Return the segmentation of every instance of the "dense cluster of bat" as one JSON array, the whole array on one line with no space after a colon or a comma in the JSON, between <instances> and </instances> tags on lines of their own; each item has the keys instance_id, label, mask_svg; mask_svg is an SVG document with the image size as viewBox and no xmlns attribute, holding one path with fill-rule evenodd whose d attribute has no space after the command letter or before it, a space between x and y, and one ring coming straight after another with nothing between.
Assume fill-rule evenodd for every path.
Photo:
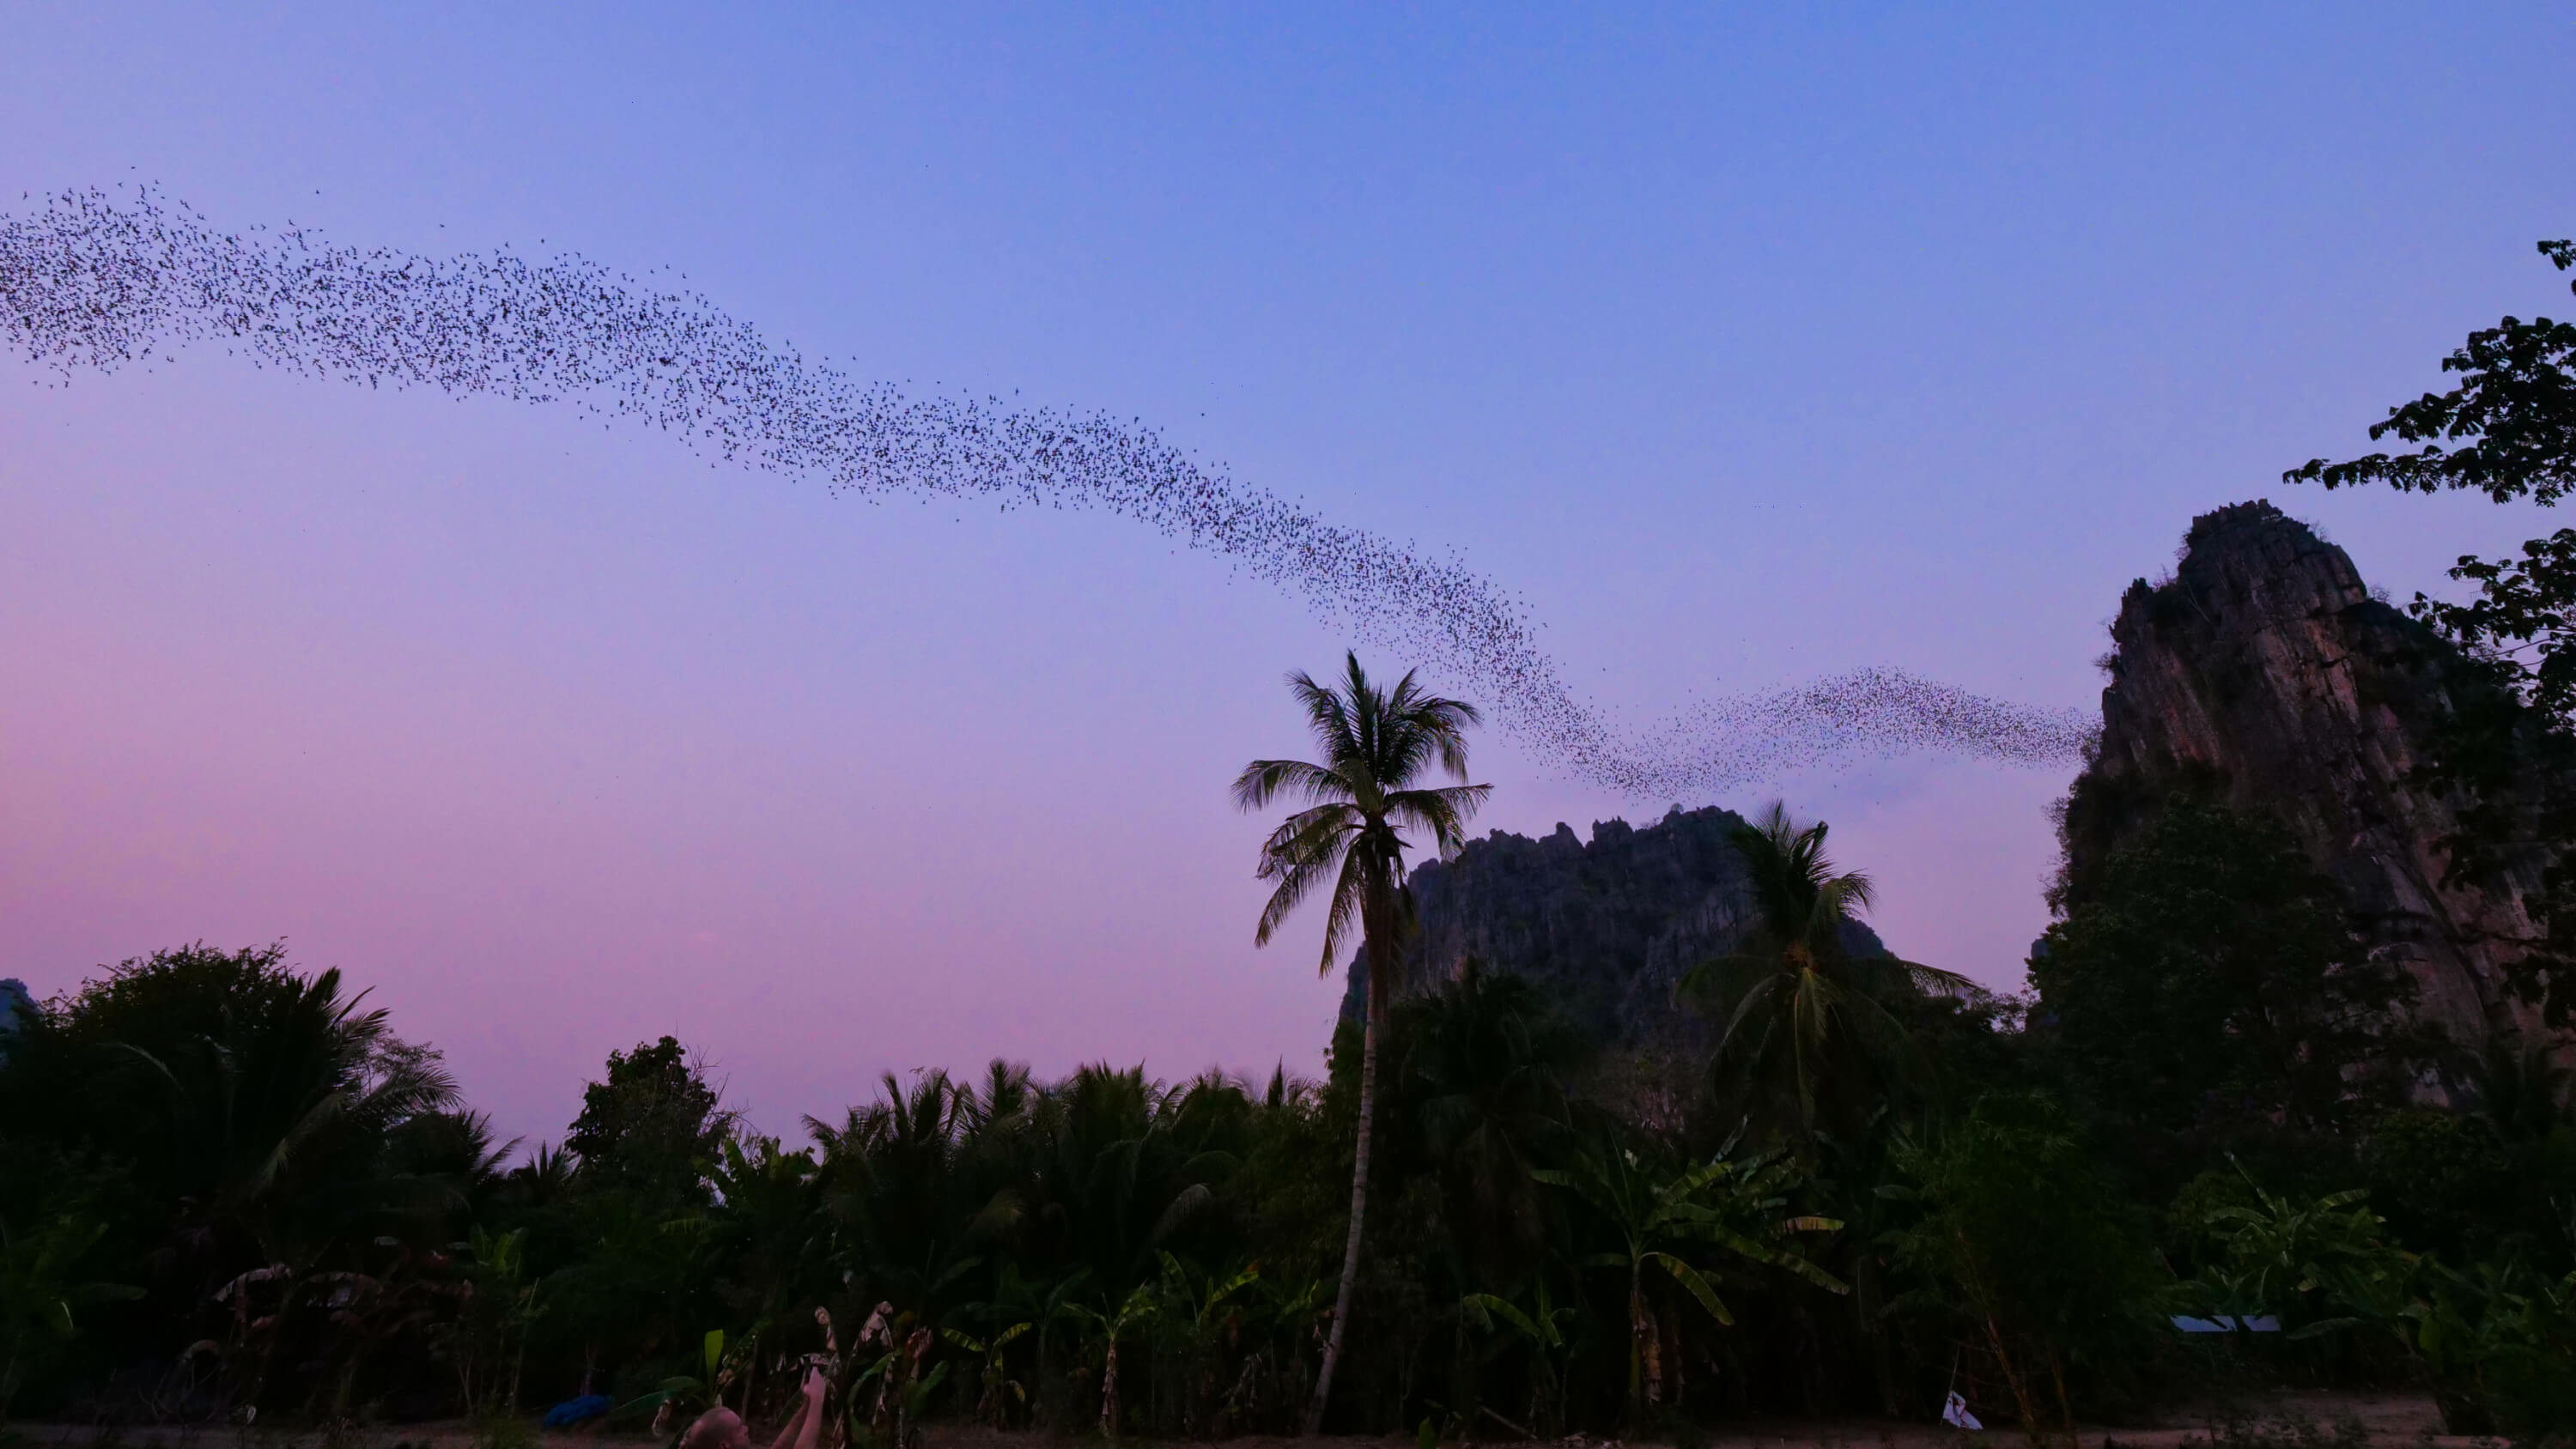
<instances>
[{"instance_id":1,"label":"dense cluster of bat","mask_svg":"<svg viewBox=\"0 0 2576 1449\"><path fill-rule=\"evenodd\" d=\"M1142 422L967 396L918 396L810 361L706 300L568 256L535 262L509 251L438 258L333 245L304 228L227 232L150 188L67 192L0 220L0 330L12 348L63 376L156 358L185 342L216 341L257 364L364 384L567 404L643 420L716 459L822 481L831 491L1092 509L1127 517L1294 592L1364 642L1400 653L1455 692L1485 704L1506 731L1579 777L1640 797L1706 792L1840 757L1926 748L2036 764L2070 759L2085 728L2073 713L2033 711L1890 670L1864 670L1777 694L1703 704L1651 739L1614 730L1569 689L1537 642L1526 608L1471 569L1326 520L1170 443Z\"/></svg>"}]
</instances>

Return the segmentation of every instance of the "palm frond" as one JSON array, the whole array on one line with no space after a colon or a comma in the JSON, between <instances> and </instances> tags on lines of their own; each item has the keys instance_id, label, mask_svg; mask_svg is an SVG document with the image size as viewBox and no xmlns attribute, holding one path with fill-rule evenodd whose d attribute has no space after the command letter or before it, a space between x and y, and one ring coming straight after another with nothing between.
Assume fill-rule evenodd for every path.
<instances>
[{"instance_id":1,"label":"palm frond","mask_svg":"<svg viewBox=\"0 0 2576 1449\"><path fill-rule=\"evenodd\" d=\"M1247 812L1267 807L1278 795L1291 794L1313 804L1349 799L1352 793L1350 782L1334 769L1298 760L1257 760L1247 765L1230 789L1236 808Z\"/></svg>"},{"instance_id":2,"label":"palm frond","mask_svg":"<svg viewBox=\"0 0 2576 1449\"><path fill-rule=\"evenodd\" d=\"M1892 962L1916 989L1932 995L1944 996L1959 1000L1973 1000L1984 993L1985 988L1971 978L1957 972L1916 962L1896 959Z\"/></svg>"},{"instance_id":3,"label":"palm frond","mask_svg":"<svg viewBox=\"0 0 2576 1449\"><path fill-rule=\"evenodd\" d=\"M1262 843L1256 878L1270 879L1283 877L1301 863L1337 858L1348 845L1348 837L1365 828L1366 820L1351 804L1325 804L1296 812L1283 821Z\"/></svg>"},{"instance_id":4,"label":"palm frond","mask_svg":"<svg viewBox=\"0 0 2576 1449\"><path fill-rule=\"evenodd\" d=\"M1259 877L1279 882L1257 921L1256 945L1264 945L1301 903L1324 881L1345 873L1344 867L1351 853L1345 848L1346 831L1336 831L1330 839L1292 840L1280 851L1265 851ZM1337 885L1334 911L1344 910Z\"/></svg>"},{"instance_id":5,"label":"palm frond","mask_svg":"<svg viewBox=\"0 0 2576 1449\"><path fill-rule=\"evenodd\" d=\"M1362 697L1356 694L1349 703L1337 692L1320 684L1301 670L1287 676L1291 691L1306 713L1310 731L1324 757L1336 765L1361 757L1358 726L1353 717L1353 706ZM1354 675L1358 668L1355 656L1349 662Z\"/></svg>"},{"instance_id":6,"label":"palm frond","mask_svg":"<svg viewBox=\"0 0 2576 1449\"><path fill-rule=\"evenodd\" d=\"M1435 849L1443 860L1453 857L1464 844L1464 828L1491 795L1491 785L1460 785L1397 791L1387 796L1384 804L1389 820L1401 827L1416 828L1430 835Z\"/></svg>"},{"instance_id":7,"label":"palm frond","mask_svg":"<svg viewBox=\"0 0 2576 1449\"><path fill-rule=\"evenodd\" d=\"M1718 1055L1724 1057L1747 1020L1785 986L1776 975L1766 974L1750 985L1740 998L1729 1017L1717 1048Z\"/></svg>"},{"instance_id":8,"label":"palm frond","mask_svg":"<svg viewBox=\"0 0 2576 1449\"><path fill-rule=\"evenodd\" d=\"M1320 971L1331 973L1365 916L1374 916L1397 935L1410 926L1413 907L1401 871L1406 828L1426 834L1444 858L1463 845L1464 824L1482 805L1490 788L1466 783L1464 728L1481 720L1472 705L1427 694L1409 672L1390 690L1372 684L1354 651L1347 651L1338 688L1298 671L1287 677L1322 757L1321 762L1255 760L1238 775L1231 792L1239 809L1261 809L1287 794L1309 803L1275 828L1263 844L1256 876L1276 884L1256 926L1256 943L1266 943L1300 905L1331 883ZM1455 787L1426 789L1412 783L1434 762L1461 782Z\"/></svg>"},{"instance_id":9,"label":"palm frond","mask_svg":"<svg viewBox=\"0 0 2576 1449\"><path fill-rule=\"evenodd\" d=\"M1358 852L1347 852L1344 857L1329 909L1319 963L1319 975L1329 976L1342 953L1343 946L1360 920L1368 886L1366 862Z\"/></svg>"}]
</instances>

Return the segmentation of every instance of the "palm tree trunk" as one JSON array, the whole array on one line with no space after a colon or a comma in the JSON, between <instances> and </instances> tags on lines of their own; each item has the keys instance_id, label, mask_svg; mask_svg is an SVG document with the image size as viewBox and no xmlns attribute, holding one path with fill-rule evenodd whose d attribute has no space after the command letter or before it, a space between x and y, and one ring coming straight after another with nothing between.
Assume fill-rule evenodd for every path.
<instances>
[{"instance_id":1,"label":"palm tree trunk","mask_svg":"<svg viewBox=\"0 0 2576 1449\"><path fill-rule=\"evenodd\" d=\"M1364 1023L1358 1118L1348 1235L1334 1312L1313 1396L1301 1430L1309 1437L1320 1432L1351 1312L1362 1244L1368 1188L1380 1022L1385 1015L1392 952L1384 929L1373 925L1367 930L1370 957Z\"/></svg>"}]
</instances>

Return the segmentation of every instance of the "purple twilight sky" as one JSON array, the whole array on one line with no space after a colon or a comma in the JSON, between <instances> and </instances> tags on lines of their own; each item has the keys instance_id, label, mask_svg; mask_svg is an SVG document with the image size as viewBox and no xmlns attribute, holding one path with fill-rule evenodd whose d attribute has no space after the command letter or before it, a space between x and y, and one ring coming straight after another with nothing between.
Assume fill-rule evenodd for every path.
<instances>
[{"instance_id":1,"label":"purple twilight sky","mask_svg":"<svg viewBox=\"0 0 2576 1449\"><path fill-rule=\"evenodd\" d=\"M2470 326L2571 305L2531 242L2576 231L2576 164L2563 117L2576 23L2564 6L1861 7L94 6L15 3L0 21L0 211L70 187L154 181L226 226L302 221L352 245L576 251L623 270L672 265L721 306L856 373L1130 415L1335 519L1459 555L1527 600L1564 672L1617 718L1646 722L1697 696L1886 663L2045 707L2090 704L2105 623L2129 578L2162 570L2194 511L2261 495L2319 523L2399 597L2540 526L2528 509L2279 489L2282 467L2362 446L2364 428ZM339 965L448 1057L509 1133L556 1135L605 1052L668 1031L704 1050L767 1128L868 1095L879 1072L988 1058L1314 1071L1339 988L1315 975L1316 920L1256 952L1255 822L1230 811L1224 786L1246 758L1304 748L1280 675L1332 666L1346 637L1289 597L1112 517L829 498L813 483L711 466L661 436L558 409L297 381L198 347L153 368L59 380L15 355L0 364L0 964L46 994L155 946L287 941L303 966ZM1880 930L1904 953L2015 987L2055 849L2044 810L2067 773L1916 756L1745 788L1833 821L1839 858L1880 878ZM1674 801L1609 797L1487 732L1476 765L1498 789L1480 830L1654 817Z\"/></svg>"}]
</instances>

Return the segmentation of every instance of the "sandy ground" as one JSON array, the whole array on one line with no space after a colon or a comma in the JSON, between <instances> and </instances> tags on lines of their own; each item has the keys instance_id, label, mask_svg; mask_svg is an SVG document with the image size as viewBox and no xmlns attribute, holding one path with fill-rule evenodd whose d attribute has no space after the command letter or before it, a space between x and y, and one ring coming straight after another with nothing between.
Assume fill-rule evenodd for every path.
<instances>
[{"instance_id":1,"label":"sandy ground","mask_svg":"<svg viewBox=\"0 0 2576 1449\"><path fill-rule=\"evenodd\" d=\"M462 1421L401 1426L369 1426L335 1441L313 1431L298 1432L144 1426L107 1430L84 1425L17 1425L26 1449L382 1449L470 1449L470 1436ZM1707 1436L1695 1449L1971 1449L1977 1445L2022 1446L2024 1437L2009 1428L1968 1435L1939 1425L1858 1419L1747 1422ZM2495 1441L2443 1435L2432 1401L2421 1395L2313 1392L2273 1395L2252 1406L2258 1418L2329 1427L2349 1419L2361 1422L2374 1444L2422 1449L2500 1449ZM2208 1439L2207 1415L2178 1414L2169 1426L2150 1428L2087 1426L2080 1433L2080 1449L2175 1449ZM1075 1441L957 1426L928 1428L923 1449L1052 1449ZM1246 1436L1224 1441L1232 1449L1411 1449L1411 1436L1384 1439L1327 1437L1311 1440ZM629 1435L548 1433L530 1449L658 1449L657 1442ZM1581 1449L1613 1449L1617 1442L1578 1437L1563 1442ZM1482 1442L1497 1446L1523 1443L1506 1437Z\"/></svg>"}]
</instances>

